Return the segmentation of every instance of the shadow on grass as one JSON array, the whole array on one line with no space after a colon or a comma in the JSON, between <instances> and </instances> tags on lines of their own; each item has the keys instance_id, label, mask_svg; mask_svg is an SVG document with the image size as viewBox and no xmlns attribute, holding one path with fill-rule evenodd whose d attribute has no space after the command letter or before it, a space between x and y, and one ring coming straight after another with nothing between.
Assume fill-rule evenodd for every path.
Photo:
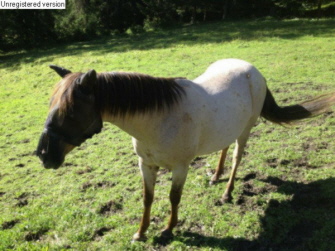
<instances>
[{"instance_id":1,"label":"shadow on grass","mask_svg":"<svg viewBox=\"0 0 335 251\"><path fill-rule=\"evenodd\" d=\"M271 250L275 251L286 250L333 250L335 245L335 178L330 178L313 182L307 184L289 181L284 181L278 178L273 177L269 177L262 181L277 187L277 192L289 195L292 195L292 200L280 201L272 199L268 202L268 206L263 217L260 218L262 229L257 239L253 240L249 240L244 238L234 238L230 237L224 238L211 237L188 231L182 232L173 240L179 241L190 247L200 247L215 248L238 251L247 250ZM156 244L164 246L168 244L160 243L158 239Z\"/></svg>"},{"instance_id":2,"label":"shadow on grass","mask_svg":"<svg viewBox=\"0 0 335 251\"><path fill-rule=\"evenodd\" d=\"M312 36L333 37L335 30L335 20L321 20L317 21L301 20L282 21L270 20L261 21L252 21L224 22L204 23L196 25L180 27L144 33L136 35L127 35L108 37L91 41L74 43L67 45L62 45L48 49L34 50L18 53L11 53L0 56L0 68L18 68L22 65L20 64L38 62L38 64L45 62L50 63L56 58L72 55L79 55L89 51L92 56L97 55L103 55L107 53L122 52L133 50L144 50L164 48L169 48L178 45L190 45L229 42L237 39L246 41L257 40L276 37L284 39L296 39L302 36L308 35Z\"/></svg>"}]
</instances>

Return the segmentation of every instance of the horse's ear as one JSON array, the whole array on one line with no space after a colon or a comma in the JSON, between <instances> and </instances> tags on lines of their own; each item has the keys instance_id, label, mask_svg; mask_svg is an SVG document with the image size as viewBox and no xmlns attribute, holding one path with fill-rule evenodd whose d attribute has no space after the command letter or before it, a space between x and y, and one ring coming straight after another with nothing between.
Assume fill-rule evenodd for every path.
<instances>
[{"instance_id":1,"label":"horse's ear","mask_svg":"<svg viewBox=\"0 0 335 251\"><path fill-rule=\"evenodd\" d=\"M88 72L84 74L80 77L78 82L77 83L81 86L83 91L86 92L90 92L93 88L94 84L97 80L97 74L95 70L89 70Z\"/></svg>"},{"instance_id":2,"label":"horse's ear","mask_svg":"<svg viewBox=\"0 0 335 251\"><path fill-rule=\"evenodd\" d=\"M63 78L68 74L72 72L71 71L61 67L54 65L49 65L49 67L55 71L56 71L57 74Z\"/></svg>"}]
</instances>

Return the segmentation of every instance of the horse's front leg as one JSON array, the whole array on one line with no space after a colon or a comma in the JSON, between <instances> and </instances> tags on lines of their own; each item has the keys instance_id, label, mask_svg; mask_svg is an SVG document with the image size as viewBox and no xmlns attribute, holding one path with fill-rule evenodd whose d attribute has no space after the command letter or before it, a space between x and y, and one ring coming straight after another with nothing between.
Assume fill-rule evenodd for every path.
<instances>
[{"instance_id":1,"label":"horse's front leg","mask_svg":"<svg viewBox=\"0 0 335 251\"><path fill-rule=\"evenodd\" d=\"M157 176L157 172L159 168L160 167L154 166L150 166L145 164L142 159L140 159L139 164L143 180L143 198L144 210L142 218L139 229L138 230L134 235L133 237L133 241L142 241L146 240L146 238L145 233L148 228L150 224L150 218L151 206L153 201L154 195L154 190Z\"/></svg>"},{"instance_id":2,"label":"horse's front leg","mask_svg":"<svg viewBox=\"0 0 335 251\"><path fill-rule=\"evenodd\" d=\"M162 231L162 237L167 238L171 238L173 235L172 231L175 226L177 225L178 219L178 206L180 202L181 198L182 192L187 175L188 170L188 166L186 165L187 166L182 166L174 168L172 172L172 186L170 192L170 196L169 194L171 205L171 212L168 224L166 228Z\"/></svg>"}]
</instances>

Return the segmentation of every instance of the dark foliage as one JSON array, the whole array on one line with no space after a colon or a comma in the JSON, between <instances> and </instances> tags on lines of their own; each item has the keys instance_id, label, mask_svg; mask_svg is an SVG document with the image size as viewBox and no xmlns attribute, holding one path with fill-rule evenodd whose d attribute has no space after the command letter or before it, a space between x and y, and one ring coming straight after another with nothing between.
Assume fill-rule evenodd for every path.
<instances>
[{"instance_id":1,"label":"dark foliage","mask_svg":"<svg viewBox=\"0 0 335 251\"><path fill-rule=\"evenodd\" d=\"M41 47L61 42L89 40L102 35L107 35L129 31L136 33L151 28L166 26L174 24L199 22L226 19L238 19L268 17L280 18L299 17L335 17L335 7L334 0L217 0L98 0L67 0L66 10L0 10L0 51L6 51L16 49L25 49Z\"/></svg>"}]
</instances>

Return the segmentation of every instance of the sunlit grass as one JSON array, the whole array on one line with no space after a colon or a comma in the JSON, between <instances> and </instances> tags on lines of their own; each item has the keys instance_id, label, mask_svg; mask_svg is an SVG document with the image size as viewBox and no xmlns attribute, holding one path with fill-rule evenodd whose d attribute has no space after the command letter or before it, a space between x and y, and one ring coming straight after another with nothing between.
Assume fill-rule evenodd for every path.
<instances>
[{"instance_id":1,"label":"sunlit grass","mask_svg":"<svg viewBox=\"0 0 335 251\"><path fill-rule=\"evenodd\" d=\"M132 149L130 137L115 127L105 124L105 130L69 154L63 167L56 171L43 169L33 154L47 114L50 94L59 77L48 68L48 64L56 64L78 72L94 68L98 71L134 71L159 76L178 76L192 79L201 74L210 63L222 58L239 58L249 61L261 71L279 103L289 105L335 89L335 20L309 21L305 20L279 21L268 20L232 23L226 22L205 24L119 37L106 38L94 41L64 45L46 50L36 50L0 56L0 155L0 250L60 250L64 249L83 250L180 250L191 249L214 250L256 250L263 249L284 250L330 250L334 245L335 208L334 127L335 121L333 113L288 128L276 126L262 121L254 128L238 173L233 204L214 206L224 190L227 174L222 183L212 187L208 185L207 169L214 169L220 153L213 153L200 160L202 167L191 166L180 208L180 223L176 229L176 237L169 243L162 245L157 237L166 223L169 210L168 194L170 186L170 173L161 172L158 178L148 242L131 244L130 239L137 229L142 211L142 186L140 174L137 167L137 158ZM105 212L101 208L110 204L110 209ZM231 162L230 156L227 161L228 167Z\"/></svg>"}]
</instances>

